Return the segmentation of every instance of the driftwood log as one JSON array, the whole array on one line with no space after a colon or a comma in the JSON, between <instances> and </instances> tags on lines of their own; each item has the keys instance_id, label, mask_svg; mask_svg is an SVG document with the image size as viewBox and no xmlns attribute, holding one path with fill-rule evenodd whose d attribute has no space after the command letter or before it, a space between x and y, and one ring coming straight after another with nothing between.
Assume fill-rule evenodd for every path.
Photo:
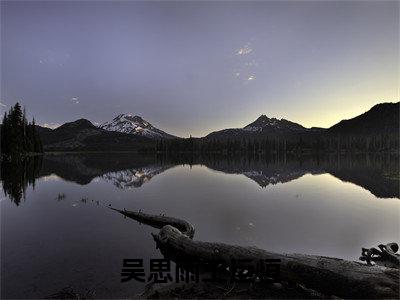
<instances>
[{"instance_id":1,"label":"driftwood log","mask_svg":"<svg viewBox=\"0 0 400 300\"><path fill-rule=\"evenodd\" d=\"M152 215L139 212L111 208L130 218L147 225L160 229L159 234L152 234L155 241L162 254L173 260L184 259L195 261L224 261L228 266L232 259L246 259L254 261L261 259L280 259L280 278L285 281L301 284L308 288L319 292L327 296L334 296L344 298L372 298L399 299L399 269L375 265L368 265L360 262L348 261L336 258L320 256L299 254L280 254L252 247L245 247L225 244L197 241L193 240L195 229L191 224L183 220L162 215Z\"/></svg>"}]
</instances>

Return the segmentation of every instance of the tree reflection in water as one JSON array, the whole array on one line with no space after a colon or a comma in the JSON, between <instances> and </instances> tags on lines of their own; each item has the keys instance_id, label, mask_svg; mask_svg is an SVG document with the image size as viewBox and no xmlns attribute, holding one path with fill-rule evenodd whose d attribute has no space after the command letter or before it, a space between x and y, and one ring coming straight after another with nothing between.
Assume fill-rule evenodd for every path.
<instances>
[{"instance_id":1,"label":"tree reflection in water","mask_svg":"<svg viewBox=\"0 0 400 300\"><path fill-rule=\"evenodd\" d=\"M400 198L399 183L399 156L389 154L367 155L369 154L355 155L292 156L231 156L211 155L199 157L190 155L164 156L140 156L127 153L122 153L115 155L104 153L94 153L90 154L62 154L28 157L24 159L10 161L2 160L0 177L4 193L18 206L23 198L28 186L35 186L35 179L54 174L66 181L74 182L81 185L89 184L94 178L99 178L123 189L132 188L139 188L153 177L176 165L204 165L210 169L219 171L229 174L241 174L256 182L261 187L292 181L308 173L313 174L329 173L343 181L351 182L369 191L379 198Z\"/></svg>"},{"instance_id":2,"label":"tree reflection in water","mask_svg":"<svg viewBox=\"0 0 400 300\"><path fill-rule=\"evenodd\" d=\"M39 177L42 166L42 162L43 160L42 156L35 156L29 157L13 159L1 159L0 175L0 179L2 183L3 192L7 196L18 206L20 204L21 200L25 198L25 193L28 186L35 187L35 180Z\"/></svg>"}]
</instances>

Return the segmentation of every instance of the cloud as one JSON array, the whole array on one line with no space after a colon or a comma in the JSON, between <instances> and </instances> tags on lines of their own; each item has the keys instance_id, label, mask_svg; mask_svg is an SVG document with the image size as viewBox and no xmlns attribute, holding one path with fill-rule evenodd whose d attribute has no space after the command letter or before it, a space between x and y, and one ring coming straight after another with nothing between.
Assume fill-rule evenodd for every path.
<instances>
[{"instance_id":1,"label":"cloud","mask_svg":"<svg viewBox=\"0 0 400 300\"><path fill-rule=\"evenodd\" d=\"M80 103L79 98L80 97L73 97L69 100L75 104L79 104Z\"/></svg>"},{"instance_id":2,"label":"cloud","mask_svg":"<svg viewBox=\"0 0 400 300\"><path fill-rule=\"evenodd\" d=\"M46 66L54 65L55 66L64 67L67 63L71 56L69 53L65 53L57 51L49 50L44 51L38 58L38 61L41 65Z\"/></svg>"},{"instance_id":3,"label":"cloud","mask_svg":"<svg viewBox=\"0 0 400 300\"><path fill-rule=\"evenodd\" d=\"M244 65L249 68L256 67L258 66L258 62L257 61L253 59L253 60L247 62L246 61Z\"/></svg>"},{"instance_id":4,"label":"cloud","mask_svg":"<svg viewBox=\"0 0 400 300\"><path fill-rule=\"evenodd\" d=\"M0 102L0 107L7 107L7 105L2 102Z\"/></svg>"},{"instance_id":5,"label":"cloud","mask_svg":"<svg viewBox=\"0 0 400 300\"><path fill-rule=\"evenodd\" d=\"M250 46L250 44L248 44L244 45L241 49L240 47L236 52L235 51L236 55L245 55L250 54L253 50Z\"/></svg>"},{"instance_id":6,"label":"cloud","mask_svg":"<svg viewBox=\"0 0 400 300\"><path fill-rule=\"evenodd\" d=\"M235 57L233 61L234 65L233 71L234 73L234 77L246 83L249 81L253 81L256 79L257 69L259 65L258 61L254 53L254 49L252 46L251 42L248 42L240 48L235 51Z\"/></svg>"}]
</instances>

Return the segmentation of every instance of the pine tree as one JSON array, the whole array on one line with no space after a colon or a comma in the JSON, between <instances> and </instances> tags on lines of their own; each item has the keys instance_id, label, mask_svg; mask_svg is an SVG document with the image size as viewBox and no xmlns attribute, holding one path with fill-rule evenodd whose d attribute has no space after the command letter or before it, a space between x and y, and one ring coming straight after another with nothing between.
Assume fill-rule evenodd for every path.
<instances>
[{"instance_id":1,"label":"pine tree","mask_svg":"<svg viewBox=\"0 0 400 300\"><path fill-rule=\"evenodd\" d=\"M41 141L36 131L35 121L33 120L31 124L27 122L25 109L22 110L20 104L16 102L15 106L10 108L9 112L4 114L1 129L1 154L7 155L11 157L17 157L33 152L42 153L43 149Z\"/></svg>"}]
</instances>

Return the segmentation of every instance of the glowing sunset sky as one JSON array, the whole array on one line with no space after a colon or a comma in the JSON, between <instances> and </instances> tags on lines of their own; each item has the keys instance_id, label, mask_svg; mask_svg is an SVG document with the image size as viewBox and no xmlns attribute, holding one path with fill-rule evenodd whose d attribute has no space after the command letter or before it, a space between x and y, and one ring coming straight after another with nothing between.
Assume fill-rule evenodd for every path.
<instances>
[{"instance_id":1,"label":"glowing sunset sky","mask_svg":"<svg viewBox=\"0 0 400 300\"><path fill-rule=\"evenodd\" d=\"M340 1L270 2L141 2L9 2L1 1L1 111L17 101L21 102L40 124L59 124L83 117L98 123L110 120L121 112L140 115L154 125L172 134L201 136L215 130L246 125L262 114L272 117L285 118L309 127L313 126L328 127L345 118L349 118L364 112L377 103L399 101L399 1L344 2Z\"/></svg>"}]
</instances>

